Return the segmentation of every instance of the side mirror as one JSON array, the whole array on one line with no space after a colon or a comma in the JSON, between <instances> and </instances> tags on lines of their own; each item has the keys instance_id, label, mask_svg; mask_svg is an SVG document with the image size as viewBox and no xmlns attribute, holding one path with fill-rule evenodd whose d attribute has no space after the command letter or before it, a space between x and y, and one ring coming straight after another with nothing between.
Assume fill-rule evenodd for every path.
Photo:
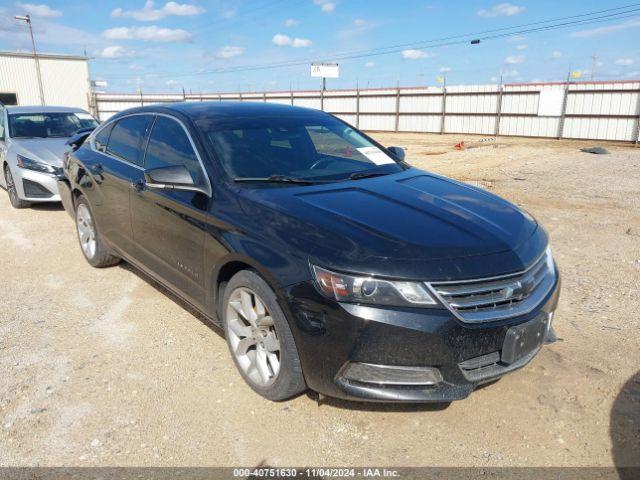
<instances>
[{"instance_id":1,"label":"side mirror","mask_svg":"<svg viewBox=\"0 0 640 480\"><path fill-rule=\"evenodd\" d=\"M89 130L85 130L77 132L71 137L67 140L66 145L70 146L72 151L75 151L79 149L91 133L93 129Z\"/></svg>"},{"instance_id":2,"label":"side mirror","mask_svg":"<svg viewBox=\"0 0 640 480\"><path fill-rule=\"evenodd\" d=\"M208 195L206 190L196 185L192 178L191 174L185 166L180 165L176 166L163 167L146 170L144 174L145 178L146 187L154 189L167 190L174 190L200 192Z\"/></svg>"},{"instance_id":3,"label":"side mirror","mask_svg":"<svg viewBox=\"0 0 640 480\"><path fill-rule=\"evenodd\" d=\"M391 146L386 149L389 151L395 156L397 160L402 161L404 161L405 157L405 150L401 147L395 146Z\"/></svg>"}]
</instances>

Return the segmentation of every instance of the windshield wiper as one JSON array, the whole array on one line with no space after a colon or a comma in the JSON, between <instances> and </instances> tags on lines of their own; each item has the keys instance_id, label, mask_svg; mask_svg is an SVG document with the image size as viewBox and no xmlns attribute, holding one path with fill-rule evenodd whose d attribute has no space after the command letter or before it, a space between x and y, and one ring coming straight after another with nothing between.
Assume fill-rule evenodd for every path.
<instances>
[{"instance_id":1,"label":"windshield wiper","mask_svg":"<svg viewBox=\"0 0 640 480\"><path fill-rule=\"evenodd\" d=\"M259 182L282 183L291 183L309 185L316 183L312 181L298 178L291 177L283 175L272 175L268 177L240 177L234 178L234 182Z\"/></svg>"},{"instance_id":2,"label":"windshield wiper","mask_svg":"<svg viewBox=\"0 0 640 480\"><path fill-rule=\"evenodd\" d=\"M389 175L389 173L360 171L362 172L356 172L350 175L348 179L353 180L368 178L380 176Z\"/></svg>"}]
</instances>

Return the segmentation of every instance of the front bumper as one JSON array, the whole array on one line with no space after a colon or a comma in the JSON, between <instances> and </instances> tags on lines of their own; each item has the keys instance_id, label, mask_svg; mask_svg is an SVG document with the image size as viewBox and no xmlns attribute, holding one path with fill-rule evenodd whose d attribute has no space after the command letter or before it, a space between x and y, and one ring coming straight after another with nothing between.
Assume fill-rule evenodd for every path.
<instances>
[{"instance_id":1,"label":"front bumper","mask_svg":"<svg viewBox=\"0 0 640 480\"><path fill-rule=\"evenodd\" d=\"M352 400L399 402L449 402L467 397L478 385L492 381L529 363L539 351L544 340L555 338L549 323L557 305L560 287L559 278L555 286L538 308L526 315L496 322L477 324L463 323L445 309L385 308L333 302L320 295L311 283L304 283L293 286L284 292L289 318L293 319L293 331L307 384L311 389L329 396ZM502 352L507 334L511 335L525 324L532 325L540 339L506 362L509 352ZM415 368L419 373L428 368L437 371L438 382L387 381L384 369L389 366ZM352 371L367 371L367 378L364 382L345 372L353 364L366 366ZM394 373L394 378L400 378L407 372ZM375 380L376 371L382 380Z\"/></svg>"},{"instance_id":2,"label":"front bumper","mask_svg":"<svg viewBox=\"0 0 640 480\"><path fill-rule=\"evenodd\" d=\"M75 213L75 208L72 194L69 181L65 178L58 178L57 182L57 186L62 204L66 212L74 219Z\"/></svg>"},{"instance_id":3,"label":"front bumper","mask_svg":"<svg viewBox=\"0 0 640 480\"><path fill-rule=\"evenodd\" d=\"M52 174L39 172L31 170L13 167L12 172L18 196L23 200L35 203L38 202L60 202L60 197L57 184L58 177Z\"/></svg>"}]
</instances>

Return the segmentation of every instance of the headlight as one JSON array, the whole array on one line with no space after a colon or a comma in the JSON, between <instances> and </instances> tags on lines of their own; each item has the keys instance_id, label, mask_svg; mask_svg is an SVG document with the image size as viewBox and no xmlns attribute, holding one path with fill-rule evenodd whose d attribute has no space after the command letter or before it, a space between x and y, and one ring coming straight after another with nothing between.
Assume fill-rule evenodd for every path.
<instances>
[{"instance_id":1,"label":"headlight","mask_svg":"<svg viewBox=\"0 0 640 480\"><path fill-rule=\"evenodd\" d=\"M316 266L311 266L318 287L321 293L338 301L347 302L394 306L431 306L437 304L423 283L407 281L393 281L361 276L356 276L333 272Z\"/></svg>"},{"instance_id":2,"label":"headlight","mask_svg":"<svg viewBox=\"0 0 640 480\"><path fill-rule=\"evenodd\" d=\"M27 158L23 156L18 154L17 157L17 165L21 168L46 173L55 173L56 171L54 167L45 163Z\"/></svg>"}]
</instances>

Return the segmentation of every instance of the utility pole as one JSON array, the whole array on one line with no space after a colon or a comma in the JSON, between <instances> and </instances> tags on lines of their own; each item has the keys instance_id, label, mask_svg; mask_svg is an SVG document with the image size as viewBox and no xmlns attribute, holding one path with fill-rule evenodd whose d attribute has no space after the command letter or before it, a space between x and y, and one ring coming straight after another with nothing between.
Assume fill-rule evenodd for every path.
<instances>
[{"instance_id":1,"label":"utility pole","mask_svg":"<svg viewBox=\"0 0 640 480\"><path fill-rule=\"evenodd\" d=\"M41 105L45 105L44 93L43 88L39 59L37 55L36 47L33 33L31 20L30 15L16 15L15 19L26 22L28 26L30 34L33 52L36 67Z\"/></svg>"}]
</instances>

